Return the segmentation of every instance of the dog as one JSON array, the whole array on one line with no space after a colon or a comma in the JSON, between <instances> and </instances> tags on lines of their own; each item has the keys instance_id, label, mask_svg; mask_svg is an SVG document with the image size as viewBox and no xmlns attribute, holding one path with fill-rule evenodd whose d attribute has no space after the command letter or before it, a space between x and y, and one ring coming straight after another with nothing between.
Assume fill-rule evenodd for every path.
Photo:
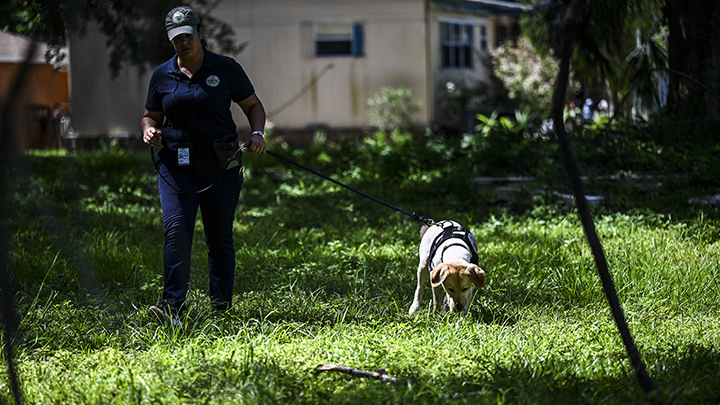
<instances>
[{"instance_id":1,"label":"dog","mask_svg":"<svg viewBox=\"0 0 720 405\"><path fill-rule=\"evenodd\" d=\"M442 302L446 311L467 314L473 295L473 286L480 288L484 285L485 273L478 265L478 254L474 236L465 228L455 221L446 220L430 225L424 225L421 229L421 242L419 248L419 263L417 271L417 285L413 301L409 311L412 316L420 307L425 283L429 275L433 294L433 311L440 311ZM440 301L443 289L445 293L444 301Z\"/></svg>"}]
</instances>

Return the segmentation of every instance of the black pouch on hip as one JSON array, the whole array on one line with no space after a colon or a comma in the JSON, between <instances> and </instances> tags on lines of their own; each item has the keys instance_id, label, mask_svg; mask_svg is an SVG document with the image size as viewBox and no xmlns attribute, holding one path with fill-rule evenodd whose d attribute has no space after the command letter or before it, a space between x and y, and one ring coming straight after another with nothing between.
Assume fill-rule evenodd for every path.
<instances>
[{"instance_id":1,"label":"black pouch on hip","mask_svg":"<svg viewBox=\"0 0 720 405\"><path fill-rule=\"evenodd\" d=\"M234 140L229 142L225 141L225 138L213 142L213 146L217 159L219 165L222 170L227 170L235 167L242 166L242 159L241 150L237 141L237 136L234 136Z\"/></svg>"}]
</instances>

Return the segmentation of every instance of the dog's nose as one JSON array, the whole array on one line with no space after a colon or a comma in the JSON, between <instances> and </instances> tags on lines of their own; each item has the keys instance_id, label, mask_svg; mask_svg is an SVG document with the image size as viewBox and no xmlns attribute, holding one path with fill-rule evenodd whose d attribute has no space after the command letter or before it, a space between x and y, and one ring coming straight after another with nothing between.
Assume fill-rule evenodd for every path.
<instances>
[{"instance_id":1,"label":"dog's nose","mask_svg":"<svg viewBox=\"0 0 720 405\"><path fill-rule=\"evenodd\" d=\"M463 312L463 307L460 305L455 305L453 308L453 312Z\"/></svg>"}]
</instances>

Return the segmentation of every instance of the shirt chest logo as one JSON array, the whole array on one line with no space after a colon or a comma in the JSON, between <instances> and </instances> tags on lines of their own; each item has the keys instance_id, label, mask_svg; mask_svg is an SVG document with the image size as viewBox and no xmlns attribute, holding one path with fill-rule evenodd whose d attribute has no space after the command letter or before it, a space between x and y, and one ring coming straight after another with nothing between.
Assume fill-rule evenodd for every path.
<instances>
[{"instance_id":1,"label":"shirt chest logo","mask_svg":"<svg viewBox=\"0 0 720 405\"><path fill-rule=\"evenodd\" d=\"M208 76L206 80L206 84L211 87L217 87L220 83L220 79L219 77L215 75L210 75L212 76Z\"/></svg>"}]
</instances>

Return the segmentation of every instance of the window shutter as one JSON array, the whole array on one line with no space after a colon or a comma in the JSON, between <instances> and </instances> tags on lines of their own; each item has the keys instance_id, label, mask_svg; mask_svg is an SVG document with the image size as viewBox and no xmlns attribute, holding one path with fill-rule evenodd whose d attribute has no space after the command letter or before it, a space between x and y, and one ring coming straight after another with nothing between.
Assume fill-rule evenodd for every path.
<instances>
[{"instance_id":1,"label":"window shutter","mask_svg":"<svg viewBox=\"0 0 720 405\"><path fill-rule=\"evenodd\" d=\"M357 57L364 57L364 28L362 24L358 23L353 25L353 41L352 56Z\"/></svg>"}]
</instances>

